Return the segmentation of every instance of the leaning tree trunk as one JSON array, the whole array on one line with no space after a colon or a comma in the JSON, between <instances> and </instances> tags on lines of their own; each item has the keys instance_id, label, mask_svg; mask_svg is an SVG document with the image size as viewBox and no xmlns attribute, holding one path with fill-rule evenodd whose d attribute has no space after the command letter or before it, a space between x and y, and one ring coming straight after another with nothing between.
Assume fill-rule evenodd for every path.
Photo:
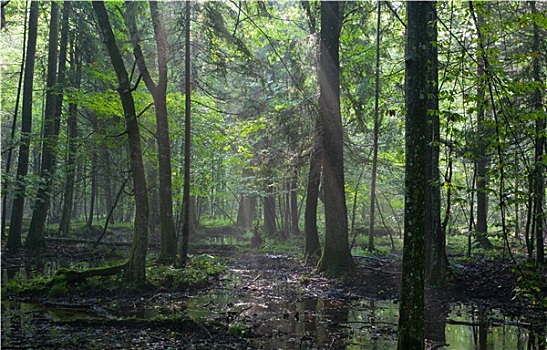
<instances>
[{"instance_id":1,"label":"leaning tree trunk","mask_svg":"<svg viewBox=\"0 0 547 350\"><path fill-rule=\"evenodd\" d=\"M326 224L325 243L322 255L318 264L318 270L333 273L344 272L353 269L354 263L349 249L347 208L346 204L343 156L343 134L340 109L339 46L341 23L339 2L321 2L321 27L319 80L320 86L319 113L323 130L323 174L325 198L325 220Z\"/></svg>"},{"instance_id":2,"label":"leaning tree trunk","mask_svg":"<svg viewBox=\"0 0 547 350\"><path fill-rule=\"evenodd\" d=\"M68 25L69 3L65 0L63 14L63 31L61 39L61 49L58 56L59 15L60 9L56 3L52 1L51 13L50 30L48 44L48 64L46 101L43 133L42 154L40 172L40 185L37 192L37 197L33 209L26 245L28 249L40 249L46 246L44 235L44 230L50 203L50 192L52 189L53 177L55 169L55 156L58 138L61 108L56 106L63 100L58 96L62 96L62 85L64 82L64 72L66 61L66 52L68 37ZM59 62L59 77L57 77L57 62ZM59 81L60 89L56 86Z\"/></svg>"},{"instance_id":3,"label":"leaning tree trunk","mask_svg":"<svg viewBox=\"0 0 547 350\"><path fill-rule=\"evenodd\" d=\"M149 211L148 196L140 138L140 132L130 82L108 18L108 14L104 2L95 1L91 3L97 16L97 20L103 35L103 38L118 80L118 92L120 96L124 113L127 133L129 141L130 162L133 180L133 187L135 195L135 215L133 240L131 252L124 276L125 281L141 284L146 283L146 258L148 246L148 221Z\"/></svg>"},{"instance_id":4,"label":"leaning tree trunk","mask_svg":"<svg viewBox=\"0 0 547 350\"><path fill-rule=\"evenodd\" d=\"M427 182L426 165L428 104L429 82L424 73L428 71L428 63L430 59L431 36L427 35L431 29L429 25L429 2L407 2L407 32L406 55L406 99L405 106L407 111L405 122L405 218L401 297L400 301L398 331L398 350L405 350L410 349L417 350L424 349L424 285L426 213L424 205L426 198L426 192L431 188L423 185Z\"/></svg>"},{"instance_id":5,"label":"leaning tree trunk","mask_svg":"<svg viewBox=\"0 0 547 350\"><path fill-rule=\"evenodd\" d=\"M28 172L30 135L32 131L32 116L33 94L34 71L36 50L39 3L36 1L32 1L30 6L29 21L29 27L27 49L25 61L23 90L22 115L17 173L14 191L13 202L6 248L11 250L15 250L21 248L21 242L22 222L24 210L24 206L26 194L25 178Z\"/></svg>"}]
</instances>

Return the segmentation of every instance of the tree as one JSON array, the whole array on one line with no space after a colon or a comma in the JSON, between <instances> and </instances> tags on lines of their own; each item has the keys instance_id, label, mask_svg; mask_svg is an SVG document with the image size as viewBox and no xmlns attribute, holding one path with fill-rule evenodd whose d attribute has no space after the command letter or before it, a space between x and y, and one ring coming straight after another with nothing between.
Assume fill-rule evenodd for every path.
<instances>
[{"instance_id":1,"label":"tree","mask_svg":"<svg viewBox=\"0 0 547 350\"><path fill-rule=\"evenodd\" d=\"M546 133L547 121L546 113L542 111L543 107L542 99L543 99L542 89L541 72L539 54L541 47L539 28L537 21L534 21L533 28L533 40L532 49L535 54L532 59L532 71L533 79L537 86L533 91L532 100L534 110L537 114L535 124L535 135L534 158L535 161L533 179L534 187L533 191L534 195L533 203L535 223L536 251L536 264L541 267L544 263L545 258L544 253L544 236L545 212L543 207L545 196L545 180L544 176L545 170L545 160L544 160L547 135ZM533 16L538 14L538 12L535 1L529 2Z\"/></svg>"},{"instance_id":2,"label":"tree","mask_svg":"<svg viewBox=\"0 0 547 350\"><path fill-rule=\"evenodd\" d=\"M321 28L320 51L319 80L320 87L319 106L319 114L321 119L323 152L323 168L325 215L326 230L325 235L325 246L318 265L318 271L340 272L352 270L354 264L350 252L348 238L348 223L345 196L344 166L343 159L343 134L340 110L339 63L339 43L341 24L339 2L321 2Z\"/></svg>"},{"instance_id":3,"label":"tree","mask_svg":"<svg viewBox=\"0 0 547 350\"><path fill-rule=\"evenodd\" d=\"M426 198L426 191L431 189L423 185L427 182L426 166L427 134L426 125L429 107L428 95L431 90L427 75L431 52L430 19L430 2L407 2L407 8L406 75L405 89L406 93L405 144L405 209L402 284L400 301L398 331L398 350L411 349L415 350L424 349L424 275L426 212L424 205Z\"/></svg>"},{"instance_id":4,"label":"tree","mask_svg":"<svg viewBox=\"0 0 547 350\"><path fill-rule=\"evenodd\" d=\"M440 130L438 88L438 66L437 37L437 14L435 2L430 2L429 21L429 28L428 32L430 44L429 62L431 62L428 72L429 91L428 96L429 105L427 125L426 173L428 186L425 205L426 215L426 229L425 233L426 237L426 282L431 285L442 285L444 281L446 268L445 235L441 226L441 201L439 167Z\"/></svg>"},{"instance_id":5,"label":"tree","mask_svg":"<svg viewBox=\"0 0 547 350\"><path fill-rule=\"evenodd\" d=\"M25 178L28 172L29 160L29 150L30 138L32 130L32 113L33 97L34 75L37 35L39 5L37 1L31 2L28 25L28 39L24 70L23 96L22 107L22 119L20 135L19 153L14 196L7 242L6 247L11 250L15 250L21 248L21 241L22 225L26 192Z\"/></svg>"},{"instance_id":6,"label":"tree","mask_svg":"<svg viewBox=\"0 0 547 350\"><path fill-rule=\"evenodd\" d=\"M146 259L148 244L148 220L149 212L148 193L145 175L141 145L139 128L131 84L112 30L104 2L100 1L93 1L93 6L106 48L116 74L118 85L117 91L120 97L125 117L126 131L128 137L130 156L130 162L135 200L135 215L132 247L128 263L124 272L124 280L138 284L143 284L146 280Z\"/></svg>"},{"instance_id":7,"label":"tree","mask_svg":"<svg viewBox=\"0 0 547 350\"><path fill-rule=\"evenodd\" d=\"M476 227L477 241L485 248L491 248L492 244L488 238L488 228L487 224L488 212L488 175L487 170L489 161L487 152L488 144L488 122L485 118L485 108L486 104L485 89L487 79L489 79L485 74L485 59L482 53L478 58L477 75L478 75L477 98L477 158L475 163L476 179L476 197L477 195ZM479 33L484 30L484 17L482 13L478 13L476 26ZM481 40L481 34L479 34L479 40Z\"/></svg>"},{"instance_id":8,"label":"tree","mask_svg":"<svg viewBox=\"0 0 547 350\"><path fill-rule=\"evenodd\" d=\"M368 250L373 253L374 247L374 236L375 214L376 192L376 184L378 160L378 148L379 126L379 117L380 71L380 34L381 12L381 2L378 0L377 7L376 40L376 54L375 77L375 97L374 118L373 141L373 152L372 169L370 191L370 202L369 235Z\"/></svg>"},{"instance_id":9,"label":"tree","mask_svg":"<svg viewBox=\"0 0 547 350\"><path fill-rule=\"evenodd\" d=\"M77 112L78 106L76 102L71 102L68 107L67 120L67 142L66 173L64 193L63 197L64 199L61 220L59 224L59 233L66 236L69 232L73 210L76 161L78 129ZM82 60L81 56L78 52L78 47L72 47L71 54L71 83L75 90L79 90L81 86L82 70Z\"/></svg>"},{"instance_id":10,"label":"tree","mask_svg":"<svg viewBox=\"0 0 547 350\"><path fill-rule=\"evenodd\" d=\"M59 131L60 109L57 108L57 104L61 101L57 94L62 94L62 86L59 90L57 71L57 62L59 62L59 73L60 83L62 84L64 80L64 69L66 61L66 52L68 36L68 20L69 6L66 0L64 4L66 10L63 11L63 34L61 40L61 49L59 57L57 44L59 31L59 15L60 9L58 4L54 2L51 3L51 15L49 36L48 43L48 57L46 90L46 101L43 130L43 138L41 150L40 177L41 182L38 190L37 197L33 209L31 221L29 227L29 231L26 242L26 246L31 249L40 249L46 246L43 230L45 226L50 203L50 193L52 185L55 168L55 155Z\"/></svg>"},{"instance_id":11,"label":"tree","mask_svg":"<svg viewBox=\"0 0 547 350\"><path fill-rule=\"evenodd\" d=\"M183 216L182 239L180 264L183 268L186 264L188 256L188 242L192 224L191 216L192 212L191 209L190 184L191 148L191 62L190 33L191 17L191 1L186 1L185 6L185 67L185 119L184 123L185 127L184 138L184 178L183 201Z\"/></svg>"},{"instance_id":12,"label":"tree","mask_svg":"<svg viewBox=\"0 0 547 350\"><path fill-rule=\"evenodd\" d=\"M136 61L144 81L154 100L157 130L155 135L158 147L159 205L161 240L161 247L160 258L174 261L176 254L176 236L173 213L171 166L171 151L167 105L167 86L168 78L167 55L167 33L160 15L157 1L150 1L149 5L157 51L158 81L154 82L147 65L140 45L141 41L136 22L136 14L138 2L126 1L127 12L125 17L132 39Z\"/></svg>"}]
</instances>

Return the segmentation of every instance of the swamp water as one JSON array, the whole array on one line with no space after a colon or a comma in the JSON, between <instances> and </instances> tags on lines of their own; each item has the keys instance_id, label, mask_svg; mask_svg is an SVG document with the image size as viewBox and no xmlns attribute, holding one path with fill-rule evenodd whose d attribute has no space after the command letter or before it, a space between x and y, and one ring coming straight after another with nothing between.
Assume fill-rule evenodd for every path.
<instances>
[{"instance_id":1,"label":"swamp water","mask_svg":"<svg viewBox=\"0 0 547 350\"><path fill-rule=\"evenodd\" d=\"M220 286L198 295L175 299L168 296L157 295L144 300L137 305L106 304L99 306L71 307L52 306L16 301L2 301L2 344L8 344L13 332L25 333L37 319L52 321L95 320L118 318L152 319L163 316L167 317L182 313L195 320L213 320L225 325L228 334L239 336L260 335L254 343L260 347L270 349L364 349L387 350L396 348L396 334L399 304L395 301L353 297L349 300L341 300L315 288L315 284L324 282L313 278L303 286L297 274L291 274L287 268L279 274L279 269L264 270L246 269L231 269L222 277ZM496 309L489 310L479 304L459 304L430 306L426 311L426 324L429 349L472 350L512 350L545 349L547 342L544 329L538 330L521 318L509 318Z\"/></svg>"}]
</instances>

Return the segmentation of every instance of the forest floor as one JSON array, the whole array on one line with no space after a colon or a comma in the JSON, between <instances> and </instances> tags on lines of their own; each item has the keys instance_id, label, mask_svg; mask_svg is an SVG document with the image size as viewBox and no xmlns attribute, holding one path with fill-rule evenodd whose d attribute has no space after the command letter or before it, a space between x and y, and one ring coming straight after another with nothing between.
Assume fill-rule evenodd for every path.
<instances>
[{"instance_id":1,"label":"forest floor","mask_svg":"<svg viewBox=\"0 0 547 350\"><path fill-rule=\"evenodd\" d=\"M349 346L373 341L375 345L356 347L363 348L391 349L395 343L397 298L400 290L401 258L398 254L382 257L356 256L357 269L343 277L331 278L314 272L314 267L305 263L298 256L247 249L233 249L220 245L199 244L192 248L192 253L218 257L227 266L224 271L200 287L175 290L166 286L149 286L142 288L111 289L98 284L81 288L73 287L46 295L33 293L11 295L2 290L2 349L299 349L343 349ZM448 305L473 303L475 309L500 311L507 320L545 332L547 309L515 298L517 279L511 260L497 258L483 258L451 264L450 278L444 288L428 290L426 300L434 310L435 318L443 318L443 326L447 321ZM2 286L8 282L7 270L27 266L36 266L54 257L56 261L87 262L102 260L113 251L67 246L50 246L40 257L24 252L13 255L2 252ZM446 341L442 335L440 340L431 336L432 349ZM545 298L547 291L540 288L538 293ZM499 317L488 322L500 322Z\"/></svg>"}]
</instances>

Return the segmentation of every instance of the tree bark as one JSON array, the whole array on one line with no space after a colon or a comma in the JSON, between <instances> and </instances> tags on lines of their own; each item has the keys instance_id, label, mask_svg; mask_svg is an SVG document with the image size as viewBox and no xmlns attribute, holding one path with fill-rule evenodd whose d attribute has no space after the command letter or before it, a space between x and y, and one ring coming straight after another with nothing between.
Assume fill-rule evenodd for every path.
<instances>
[{"instance_id":1,"label":"tree bark","mask_svg":"<svg viewBox=\"0 0 547 350\"><path fill-rule=\"evenodd\" d=\"M546 131L547 119L544 113L540 113L544 110L542 102L542 90L539 86L543 86L540 75L541 73L540 58L541 44L539 28L534 20L533 29L533 45L532 49L535 54L532 59L533 80L538 83L538 87L534 91L532 96L533 108L539 113L535 123L535 147L534 151L535 155L534 180L534 199L533 201L535 225L536 249L536 264L541 267L544 263L545 258L544 251L544 232L545 213L543 208L545 196L545 180L544 176L545 164L544 158L546 141ZM531 11L535 16L538 13L535 1L529 3Z\"/></svg>"},{"instance_id":2,"label":"tree bark","mask_svg":"<svg viewBox=\"0 0 547 350\"><path fill-rule=\"evenodd\" d=\"M319 113L323 130L323 175L325 195L325 218L326 222L325 245L322 255L318 264L318 270L332 273L345 272L353 269L354 263L349 249L347 209L345 197L343 153L343 134L340 109L339 46L341 23L339 2L321 2L321 30L319 80L320 86Z\"/></svg>"},{"instance_id":3,"label":"tree bark","mask_svg":"<svg viewBox=\"0 0 547 350\"><path fill-rule=\"evenodd\" d=\"M156 137L158 148L158 167L159 185L158 189L161 241L162 241L160 258L172 261L176 258L176 236L173 211L171 167L171 150L166 96L168 79L167 74L167 33L160 17L157 1L150 1L150 10L154 31L157 50L158 78L157 84L153 81L145 61L140 44L140 38L136 24L136 16L137 2L126 1L126 19L134 46L134 54L144 81L154 100L156 120Z\"/></svg>"},{"instance_id":4,"label":"tree bark","mask_svg":"<svg viewBox=\"0 0 547 350\"><path fill-rule=\"evenodd\" d=\"M190 191L191 181L190 171L191 165L191 77L191 52L190 47L191 43L190 39L191 11L191 1L186 1L185 16L185 39L186 43L185 54L185 127L184 154L184 178L183 201L183 217L182 240L180 264L183 268L186 264L188 256L188 243L192 225L192 216Z\"/></svg>"},{"instance_id":5,"label":"tree bark","mask_svg":"<svg viewBox=\"0 0 547 350\"><path fill-rule=\"evenodd\" d=\"M45 226L50 203L50 194L55 167L55 156L58 137L60 114L56 113L61 110L56 106L59 101L57 93L62 93L62 88L57 90L57 65L59 61L59 68L63 67L63 71L59 70L60 83L62 84L65 62L66 64L66 49L68 37L68 13L65 21L65 11L63 11L63 35L61 39L61 52L58 58L58 50L59 18L60 9L58 3L52 2L49 38L48 43L48 62L46 101L43 131L42 154L40 172L40 185L38 189L37 196L33 209L26 245L29 249L43 249L46 245L43 231ZM68 8L66 0L64 9ZM64 53L64 60L60 57Z\"/></svg>"},{"instance_id":6,"label":"tree bark","mask_svg":"<svg viewBox=\"0 0 547 350\"><path fill-rule=\"evenodd\" d=\"M428 70L429 90L429 105L427 125L426 173L428 188L425 205L426 213L426 248L426 283L433 286L440 286L444 283L446 267L445 237L441 225L441 201L439 167L440 129L439 112L438 89L438 52L436 44L437 40L437 25L436 2L430 2L428 35L429 33L429 41L434 44L429 46L429 58L428 60L431 64Z\"/></svg>"},{"instance_id":7,"label":"tree bark","mask_svg":"<svg viewBox=\"0 0 547 350\"><path fill-rule=\"evenodd\" d=\"M305 246L305 254L306 260L318 260L321 254L321 250L317 227L317 210L321 177L322 160L323 156L320 126L319 121L317 121L317 130L313 147L310 157L310 168L308 177L308 181L305 212L304 216Z\"/></svg>"},{"instance_id":8,"label":"tree bark","mask_svg":"<svg viewBox=\"0 0 547 350\"><path fill-rule=\"evenodd\" d=\"M25 178L28 172L30 135L32 131L33 86L37 36L39 4L36 0L30 3L28 38L26 56L25 61L23 91L21 132L16 180L14 186L14 191L13 202L6 248L10 250L16 250L21 248L21 243L22 223L26 193Z\"/></svg>"},{"instance_id":9,"label":"tree bark","mask_svg":"<svg viewBox=\"0 0 547 350\"><path fill-rule=\"evenodd\" d=\"M381 12L381 2L378 0L377 7L376 40L376 55L375 78L375 100L374 119L373 142L373 154L372 167L370 191L370 206L369 237L368 248L369 252L374 252L374 235L375 215L376 193L377 164L378 162L378 148L379 126L379 99L380 87L379 83L380 79L380 34Z\"/></svg>"},{"instance_id":10,"label":"tree bark","mask_svg":"<svg viewBox=\"0 0 547 350\"><path fill-rule=\"evenodd\" d=\"M68 105L67 128L67 141L68 145L67 149L66 176L64 192L64 199L61 220L59 226L59 231L60 235L68 235L70 228L70 223L72 218L74 201L74 196L75 174L76 166L75 162L77 150L78 124L77 121L77 111L78 107L76 103L73 102ZM73 52L71 59L73 68L72 76L72 84L75 90L79 90L81 84L82 62L78 51L78 47L72 50Z\"/></svg>"},{"instance_id":11,"label":"tree bark","mask_svg":"<svg viewBox=\"0 0 547 350\"><path fill-rule=\"evenodd\" d=\"M268 179L265 185L265 190L266 194L263 200L263 209L264 221L263 232L265 236L270 236L274 235L277 231L276 224L276 211L275 204L274 185L272 181Z\"/></svg>"},{"instance_id":12,"label":"tree bark","mask_svg":"<svg viewBox=\"0 0 547 350\"><path fill-rule=\"evenodd\" d=\"M429 16L429 2L407 2L407 31L406 54L406 86L405 153L405 220L401 294L398 329L398 350L410 349L417 350L424 349L424 285L426 212L424 206L426 198L426 190L431 190L423 184L427 182L426 168L427 132L426 127L428 108L428 95L430 91L428 79L425 75L428 69L428 60L430 55Z\"/></svg>"},{"instance_id":13,"label":"tree bark","mask_svg":"<svg viewBox=\"0 0 547 350\"><path fill-rule=\"evenodd\" d=\"M144 284L146 280L146 259L148 244L148 223L149 209L147 188L140 139L140 133L130 82L108 18L108 14L104 2L94 0L92 4L97 16L97 20L103 35L103 38L118 80L118 92L120 96L123 108L129 142L130 160L135 196L135 211L134 230L132 248L127 267L124 272L124 280L138 284Z\"/></svg>"},{"instance_id":14,"label":"tree bark","mask_svg":"<svg viewBox=\"0 0 547 350\"><path fill-rule=\"evenodd\" d=\"M482 55L479 55L477 72L478 76L478 83L477 98L478 102L477 123L477 159L475 164L476 170L476 174L477 212L476 217L477 221L476 226L476 240L486 249L491 248L492 245L488 238L487 218L488 216L488 176L487 172L488 160L487 150L488 144L487 128L485 124L485 106L486 102L484 85L485 63ZM484 24L484 16L478 13L477 20L477 30L481 31Z\"/></svg>"},{"instance_id":15,"label":"tree bark","mask_svg":"<svg viewBox=\"0 0 547 350\"><path fill-rule=\"evenodd\" d=\"M16 98L10 135L8 146L7 155L5 159L6 163L6 168L4 174L10 174L11 169L13 150L15 147L14 143L17 126L17 120L23 83L26 51L27 27L27 16L28 10L27 3L25 3L24 29L23 34L23 41L22 56L18 81ZM8 211L8 201L7 190L9 181L6 177L2 177L1 194L2 199L1 226L0 232L2 239L6 238L6 219ZM3 11L4 3L2 3L2 16L1 20L3 25L5 20Z\"/></svg>"}]
</instances>

